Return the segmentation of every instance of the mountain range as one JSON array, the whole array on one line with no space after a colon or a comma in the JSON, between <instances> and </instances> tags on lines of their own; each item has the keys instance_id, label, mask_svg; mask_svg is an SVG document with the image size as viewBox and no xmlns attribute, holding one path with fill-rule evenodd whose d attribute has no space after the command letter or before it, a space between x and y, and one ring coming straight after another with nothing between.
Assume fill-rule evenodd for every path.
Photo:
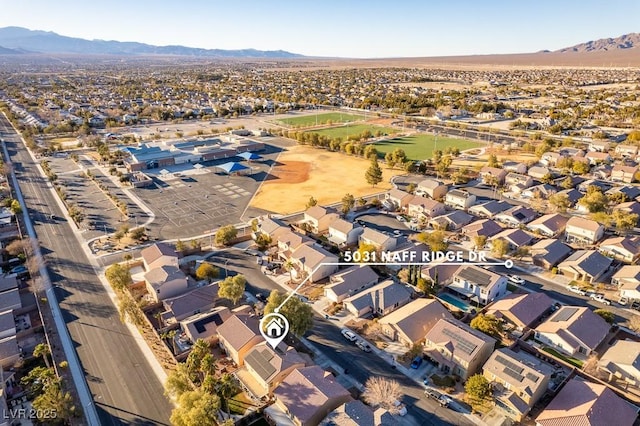
<instances>
[{"instance_id":1,"label":"mountain range","mask_svg":"<svg viewBox=\"0 0 640 426\"><path fill-rule=\"evenodd\" d=\"M616 38L606 38L579 44L557 50L555 51L560 53L573 52L593 52L617 50L632 49L640 47L640 33L629 33Z\"/></svg>"},{"instance_id":2,"label":"mountain range","mask_svg":"<svg viewBox=\"0 0 640 426\"><path fill-rule=\"evenodd\" d=\"M223 58L280 58L287 59L304 57L301 55L281 50L267 51L253 49L231 50L194 48L176 45L172 46L155 46L143 43L96 40L92 40L63 36L53 32L38 31L19 27L5 27L0 29L0 54L39 53L45 53L49 54L58 53L88 55L92 54L99 55L168 55Z\"/></svg>"}]
</instances>

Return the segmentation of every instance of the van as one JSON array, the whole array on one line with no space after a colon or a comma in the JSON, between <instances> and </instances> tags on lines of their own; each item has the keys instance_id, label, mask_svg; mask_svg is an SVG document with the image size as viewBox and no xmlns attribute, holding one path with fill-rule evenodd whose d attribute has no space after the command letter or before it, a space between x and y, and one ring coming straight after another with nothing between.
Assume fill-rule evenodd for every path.
<instances>
[{"instance_id":1,"label":"van","mask_svg":"<svg viewBox=\"0 0 640 426\"><path fill-rule=\"evenodd\" d=\"M11 258L13 259L9 259L8 264L11 268L12 267L16 266L22 263L22 260L19 258Z\"/></svg>"}]
</instances>

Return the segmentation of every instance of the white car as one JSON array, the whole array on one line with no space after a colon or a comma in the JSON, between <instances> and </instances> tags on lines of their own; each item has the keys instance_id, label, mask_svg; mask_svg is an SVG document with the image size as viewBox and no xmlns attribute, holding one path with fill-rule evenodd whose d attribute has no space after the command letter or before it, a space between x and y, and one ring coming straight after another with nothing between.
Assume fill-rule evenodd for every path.
<instances>
[{"instance_id":1,"label":"white car","mask_svg":"<svg viewBox=\"0 0 640 426\"><path fill-rule=\"evenodd\" d=\"M604 295L600 294L595 294L591 295L591 297L592 300L597 301L606 305L610 305L611 303L609 300L605 299Z\"/></svg>"},{"instance_id":2,"label":"white car","mask_svg":"<svg viewBox=\"0 0 640 426\"><path fill-rule=\"evenodd\" d=\"M356 341L357 340L357 336L351 331L346 329L341 331L342 335L348 340L352 342Z\"/></svg>"},{"instance_id":3,"label":"white car","mask_svg":"<svg viewBox=\"0 0 640 426\"><path fill-rule=\"evenodd\" d=\"M401 222L405 222L406 221L404 217L400 215L398 215L397 214L396 219Z\"/></svg>"},{"instance_id":4,"label":"white car","mask_svg":"<svg viewBox=\"0 0 640 426\"><path fill-rule=\"evenodd\" d=\"M571 292L584 296L586 296L586 292L581 289L577 286L573 285L575 286L568 286L567 289L568 290Z\"/></svg>"},{"instance_id":5,"label":"white car","mask_svg":"<svg viewBox=\"0 0 640 426\"><path fill-rule=\"evenodd\" d=\"M525 280L521 277L517 275L509 274L511 275L507 275L508 280L513 283L518 284L524 284Z\"/></svg>"}]
</instances>

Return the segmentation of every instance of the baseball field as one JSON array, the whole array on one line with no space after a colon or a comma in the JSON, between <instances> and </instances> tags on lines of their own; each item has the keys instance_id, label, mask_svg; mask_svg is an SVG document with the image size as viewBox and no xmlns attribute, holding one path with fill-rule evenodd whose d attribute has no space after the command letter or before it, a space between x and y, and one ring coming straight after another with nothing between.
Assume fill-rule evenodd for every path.
<instances>
[{"instance_id":1,"label":"baseball field","mask_svg":"<svg viewBox=\"0 0 640 426\"><path fill-rule=\"evenodd\" d=\"M379 153L385 154L392 151L397 148L403 149L406 154L408 159L418 161L428 159L432 157L435 150L440 150L444 152L449 147L453 148L456 147L461 151L481 147L486 144L470 140L445 137L441 135L437 136L430 134L419 134L410 136L393 138L375 143L375 147Z\"/></svg>"}]
</instances>

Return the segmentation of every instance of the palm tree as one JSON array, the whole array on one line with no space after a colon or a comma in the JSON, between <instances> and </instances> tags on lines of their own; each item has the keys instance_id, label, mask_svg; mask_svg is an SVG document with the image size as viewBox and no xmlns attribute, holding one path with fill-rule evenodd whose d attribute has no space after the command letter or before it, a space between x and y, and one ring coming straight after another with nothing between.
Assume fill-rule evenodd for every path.
<instances>
[{"instance_id":1,"label":"palm tree","mask_svg":"<svg viewBox=\"0 0 640 426\"><path fill-rule=\"evenodd\" d=\"M50 368L50 364L49 362L48 355L50 354L50 350L48 345L44 343L40 343L34 348L33 355L35 357L42 357L44 361L47 368Z\"/></svg>"},{"instance_id":2,"label":"palm tree","mask_svg":"<svg viewBox=\"0 0 640 426\"><path fill-rule=\"evenodd\" d=\"M290 259L289 259L283 264L283 268L287 271L289 272L290 278L290 282L293 283L293 278L292 273L295 266L295 263Z\"/></svg>"}]
</instances>

